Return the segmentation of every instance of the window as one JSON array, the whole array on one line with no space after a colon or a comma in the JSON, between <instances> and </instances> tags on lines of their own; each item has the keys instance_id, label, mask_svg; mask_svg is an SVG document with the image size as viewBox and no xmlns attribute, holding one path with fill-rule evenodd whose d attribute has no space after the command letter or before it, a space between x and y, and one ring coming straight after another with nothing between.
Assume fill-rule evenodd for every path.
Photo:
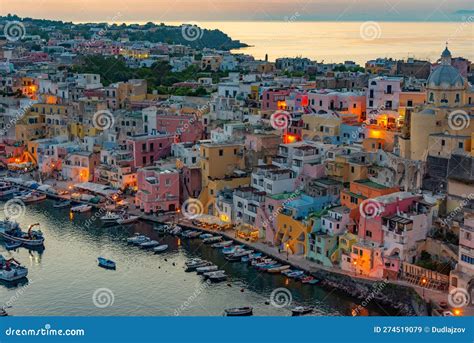
<instances>
[{"instance_id":1,"label":"window","mask_svg":"<svg viewBox=\"0 0 474 343\"><path fill-rule=\"evenodd\" d=\"M429 96L429 102L433 102L434 100L434 94L432 91Z\"/></svg>"},{"instance_id":2,"label":"window","mask_svg":"<svg viewBox=\"0 0 474 343\"><path fill-rule=\"evenodd\" d=\"M463 142L458 142L458 148L463 149L464 147L464 146Z\"/></svg>"},{"instance_id":3,"label":"window","mask_svg":"<svg viewBox=\"0 0 474 343\"><path fill-rule=\"evenodd\" d=\"M413 101L412 100L408 100L407 102L407 106L409 107L413 107Z\"/></svg>"},{"instance_id":4,"label":"window","mask_svg":"<svg viewBox=\"0 0 474 343\"><path fill-rule=\"evenodd\" d=\"M223 156L223 151L221 148L219 151L219 156Z\"/></svg>"},{"instance_id":5,"label":"window","mask_svg":"<svg viewBox=\"0 0 474 343\"><path fill-rule=\"evenodd\" d=\"M366 236L368 237L372 237L372 232L367 230L366 232Z\"/></svg>"},{"instance_id":6,"label":"window","mask_svg":"<svg viewBox=\"0 0 474 343\"><path fill-rule=\"evenodd\" d=\"M445 146L445 140L443 140L445 139L441 140L441 145L444 146Z\"/></svg>"}]
</instances>

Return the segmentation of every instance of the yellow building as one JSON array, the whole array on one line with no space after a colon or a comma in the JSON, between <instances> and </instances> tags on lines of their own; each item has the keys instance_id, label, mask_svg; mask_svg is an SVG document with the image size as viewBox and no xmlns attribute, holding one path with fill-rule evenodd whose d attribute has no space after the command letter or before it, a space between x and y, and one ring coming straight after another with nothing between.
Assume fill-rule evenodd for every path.
<instances>
[{"instance_id":1,"label":"yellow building","mask_svg":"<svg viewBox=\"0 0 474 343\"><path fill-rule=\"evenodd\" d=\"M250 185L251 179L247 174L241 177L234 177L226 179L213 180L209 181L206 187L203 187L198 200L203 204L203 210L205 214L209 214L217 216L219 214L216 208L216 196L220 190L226 189L234 189L242 186L246 186Z\"/></svg>"},{"instance_id":2,"label":"yellow building","mask_svg":"<svg viewBox=\"0 0 474 343\"><path fill-rule=\"evenodd\" d=\"M364 163L360 163L356 161L351 161L351 155L341 155L336 157L333 161L329 159L326 163L326 172L327 176L332 178L341 182L350 182L361 179L366 179L368 176L368 165Z\"/></svg>"},{"instance_id":3,"label":"yellow building","mask_svg":"<svg viewBox=\"0 0 474 343\"><path fill-rule=\"evenodd\" d=\"M306 249L307 245L306 242L308 234L311 232L311 228L310 221L307 222L293 218L291 211L284 210L276 216L276 220L277 228L275 244L277 245L284 244L283 249L291 254L306 255Z\"/></svg>"},{"instance_id":4,"label":"yellow building","mask_svg":"<svg viewBox=\"0 0 474 343\"><path fill-rule=\"evenodd\" d=\"M426 89L427 101L426 105L414 111L410 119L408 127L399 141L401 154L406 158L414 160L425 160L428 152L429 144L429 136L437 133L449 135L471 136L474 129L474 124L472 108L472 100L474 93L469 87L469 83L463 78L458 70L451 65L451 52L446 48L442 53L440 65L433 71L428 79Z\"/></svg>"},{"instance_id":5,"label":"yellow building","mask_svg":"<svg viewBox=\"0 0 474 343\"><path fill-rule=\"evenodd\" d=\"M244 147L242 144L224 143L207 143L200 146L201 167L202 173L202 184L203 188L206 187L210 180L230 178L235 175L235 171L244 169L245 163L243 156Z\"/></svg>"}]
</instances>

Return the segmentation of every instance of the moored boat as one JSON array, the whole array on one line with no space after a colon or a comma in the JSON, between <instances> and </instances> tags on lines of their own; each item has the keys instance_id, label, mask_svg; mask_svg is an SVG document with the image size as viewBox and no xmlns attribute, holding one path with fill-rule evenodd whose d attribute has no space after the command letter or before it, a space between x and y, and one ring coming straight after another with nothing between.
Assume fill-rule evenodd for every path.
<instances>
[{"instance_id":1,"label":"moored boat","mask_svg":"<svg viewBox=\"0 0 474 343\"><path fill-rule=\"evenodd\" d=\"M127 238L127 243L132 244L140 244L146 242L147 240L151 240L146 236L138 233L134 233L136 234L132 237Z\"/></svg>"},{"instance_id":2,"label":"moored boat","mask_svg":"<svg viewBox=\"0 0 474 343\"><path fill-rule=\"evenodd\" d=\"M71 208L71 212L76 212L81 213L90 211L92 208L92 206L84 204L76 206L75 206Z\"/></svg>"},{"instance_id":3,"label":"moored boat","mask_svg":"<svg viewBox=\"0 0 474 343\"><path fill-rule=\"evenodd\" d=\"M213 237L213 235L209 233L202 233L204 234L200 234L199 237L201 239L206 239L212 237Z\"/></svg>"},{"instance_id":4,"label":"moored boat","mask_svg":"<svg viewBox=\"0 0 474 343\"><path fill-rule=\"evenodd\" d=\"M261 257L262 255L262 253L258 253L253 253L246 256L243 256L241 259L242 262L247 263L253 260Z\"/></svg>"},{"instance_id":5,"label":"moored boat","mask_svg":"<svg viewBox=\"0 0 474 343\"><path fill-rule=\"evenodd\" d=\"M8 250L13 250L17 248L21 247L22 243L20 242L8 241L6 242L5 243L5 248Z\"/></svg>"},{"instance_id":6,"label":"moored boat","mask_svg":"<svg viewBox=\"0 0 474 343\"><path fill-rule=\"evenodd\" d=\"M222 236L212 236L208 238L205 238L203 241L204 244L211 244L222 240Z\"/></svg>"},{"instance_id":7,"label":"moored boat","mask_svg":"<svg viewBox=\"0 0 474 343\"><path fill-rule=\"evenodd\" d=\"M0 199L7 199L13 197L19 190L19 189L6 182L0 182Z\"/></svg>"},{"instance_id":8,"label":"moored boat","mask_svg":"<svg viewBox=\"0 0 474 343\"><path fill-rule=\"evenodd\" d=\"M61 201L58 201L53 204L53 207L56 208L66 208L70 206L71 206L72 202L69 200L65 200Z\"/></svg>"},{"instance_id":9,"label":"moored boat","mask_svg":"<svg viewBox=\"0 0 474 343\"><path fill-rule=\"evenodd\" d=\"M158 253L166 251L168 249L168 245L164 244L165 245L160 245L153 248L153 251L156 253Z\"/></svg>"},{"instance_id":10,"label":"moored boat","mask_svg":"<svg viewBox=\"0 0 474 343\"><path fill-rule=\"evenodd\" d=\"M301 279L301 282L305 284L315 284L319 282L320 281L312 276L306 276Z\"/></svg>"},{"instance_id":11,"label":"moored boat","mask_svg":"<svg viewBox=\"0 0 474 343\"><path fill-rule=\"evenodd\" d=\"M211 266L200 267L196 268L197 275L198 274L202 274L210 272L216 271L218 270L218 266L214 265L209 265Z\"/></svg>"},{"instance_id":12,"label":"moored boat","mask_svg":"<svg viewBox=\"0 0 474 343\"><path fill-rule=\"evenodd\" d=\"M311 313L313 312L314 308L313 306L298 306L291 309L292 313L292 316L299 316Z\"/></svg>"},{"instance_id":13,"label":"moored boat","mask_svg":"<svg viewBox=\"0 0 474 343\"><path fill-rule=\"evenodd\" d=\"M139 219L139 216L129 215L131 214L125 213L124 214L120 216L120 218L116 220L117 223L121 225L128 224L135 222Z\"/></svg>"},{"instance_id":14,"label":"moored boat","mask_svg":"<svg viewBox=\"0 0 474 343\"><path fill-rule=\"evenodd\" d=\"M21 266L19 262L12 258L7 260L0 254L0 280L9 282L19 280L26 277L28 274L28 268Z\"/></svg>"},{"instance_id":15,"label":"moored boat","mask_svg":"<svg viewBox=\"0 0 474 343\"><path fill-rule=\"evenodd\" d=\"M108 269L116 269L116 264L114 261L101 257L99 257L98 260L98 265L103 268Z\"/></svg>"},{"instance_id":16,"label":"moored boat","mask_svg":"<svg viewBox=\"0 0 474 343\"><path fill-rule=\"evenodd\" d=\"M18 223L7 220L3 220L5 221L0 221L0 237L2 237L9 242L13 242L20 243L26 247L42 247L44 243L44 238L41 230L33 230L33 227L40 225L37 223L30 225L27 232L23 232L20 227Z\"/></svg>"},{"instance_id":17,"label":"moored boat","mask_svg":"<svg viewBox=\"0 0 474 343\"><path fill-rule=\"evenodd\" d=\"M31 203L41 201L46 199L48 197L44 194L40 193L34 191L29 193L28 193L25 195L19 196L14 198L21 200L25 203Z\"/></svg>"},{"instance_id":18,"label":"moored boat","mask_svg":"<svg viewBox=\"0 0 474 343\"><path fill-rule=\"evenodd\" d=\"M224 248L229 246L233 244L234 242L231 240L227 240L229 241L218 242L211 245L212 248Z\"/></svg>"},{"instance_id":19,"label":"moored boat","mask_svg":"<svg viewBox=\"0 0 474 343\"><path fill-rule=\"evenodd\" d=\"M100 220L105 224L112 224L117 223L118 220L122 218L121 217L119 214L112 212L108 211L104 216L100 217Z\"/></svg>"},{"instance_id":20,"label":"moored boat","mask_svg":"<svg viewBox=\"0 0 474 343\"><path fill-rule=\"evenodd\" d=\"M236 245L238 246L229 246L222 249L222 253L225 255L228 255L236 253L240 248L240 250L245 246L241 245Z\"/></svg>"},{"instance_id":21,"label":"moored boat","mask_svg":"<svg viewBox=\"0 0 474 343\"><path fill-rule=\"evenodd\" d=\"M240 261L243 256L246 256L252 253L254 251L252 250L245 250L241 249L243 250L238 250L233 254L229 254L224 257L229 261Z\"/></svg>"},{"instance_id":22,"label":"moored boat","mask_svg":"<svg viewBox=\"0 0 474 343\"><path fill-rule=\"evenodd\" d=\"M155 240L151 240L144 242L138 245L142 248L145 249L146 249L155 247L159 245L159 242Z\"/></svg>"},{"instance_id":23,"label":"moored boat","mask_svg":"<svg viewBox=\"0 0 474 343\"><path fill-rule=\"evenodd\" d=\"M237 308L229 308L224 310L224 316L252 316L253 314L253 308L251 307L241 307Z\"/></svg>"},{"instance_id":24,"label":"moored boat","mask_svg":"<svg viewBox=\"0 0 474 343\"><path fill-rule=\"evenodd\" d=\"M270 268L266 271L269 273L280 273L280 272L288 269L291 267L288 265L282 265L282 266L271 268Z\"/></svg>"},{"instance_id":25,"label":"moored boat","mask_svg":"<svg viewBox=\"0 0 474 343\"><path fill-rule=\"evenodd\" d=\"M227 275L222 271L215 271L217 272L212 272L208 275L208 279L212 282L219 282L227 280Z\"/></svg>"},{"instance_id":26,"label":"moored boat","mask_svg":"<svg viewBox=\"0 0 474 343\"><path fill-rule=\"evenodd\" d=\"M286 275L287 277L292 278L299 278L303 276L304 275L304 271L297 270L295 271L294 271Z\"/></svg>"},{"instance_id":27,"label":"moored boat","mask_svg":"<svg viewBox=\"0 0 474 343\"><path fill-rule=\"evenodd\" d=\"M189 264L185 267L187 267L185 271L187 272L191 272L196 270L196 269L200 267L204 267L212 265L212 263L204 260L200 260L202 261L196 261L195 263Z\"/></svg>"}]
</instances>

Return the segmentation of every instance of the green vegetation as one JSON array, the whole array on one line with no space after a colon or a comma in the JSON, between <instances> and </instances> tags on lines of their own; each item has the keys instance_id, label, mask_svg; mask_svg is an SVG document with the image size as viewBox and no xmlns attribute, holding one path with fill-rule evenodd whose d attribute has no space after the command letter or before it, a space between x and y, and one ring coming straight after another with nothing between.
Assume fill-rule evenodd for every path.
<instances>
[{"instance_id":1,"label":"green vegetation","mask_svg":"<svg viewBox=\"0 0 474 343\"><path fill-rule=\"evenodd\" d=\"M125 82L131 79L146 79L149 92L155 90L160 94L165 94L195 96L203 96L207 95L206 89L202 87L194 89L186 87L174 87L173 84L188 81L195 81L199 78L204 77L211 77L217 83L219 79L228 75L228 73L219 71L215 72L202 71L197 65L192 65L181 72L172 72L171 67L168 62L163 61L155 63L149 68L145 67L137 68L129 68L124 58L119 56L115 57L107 57L96 55L94 56L84 56L80 64L74 66L71 71L75 73L87 73L100 74L103 85L107 85L117 82Z\"/></svg>"},{"instance_id":2,"label":"green vegetation","mask_svg":"<svg viewBox=\"0 0 474 343\"><path fill-rule=\"evenodd\" d=\"M446 262L442 262L438 261L431 256L431 254L426 251L422 251L418 261L417 260L416 265L426 269L432 270L445 275L449 275L450 272L452 268L450 264Z\"/></svg>"}]
</instances>

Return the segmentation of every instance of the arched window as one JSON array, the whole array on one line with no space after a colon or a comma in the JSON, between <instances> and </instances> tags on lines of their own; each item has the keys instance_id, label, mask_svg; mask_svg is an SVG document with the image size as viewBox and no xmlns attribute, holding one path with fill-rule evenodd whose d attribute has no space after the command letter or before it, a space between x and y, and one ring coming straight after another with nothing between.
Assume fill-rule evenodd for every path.
<instances>
[{"instance_id":1,"label":"arched window","mask_svg":"<svg viewBox=\"0 0 474 343\"><path fill-rule=\"evenodd\" d=\"M460 102L460 95L461 94L457 93L455 98L455 102L458 103Z\"/></svg>"},{"instance_id":2,"label":"arched window","mask_svg":"<svg viewBox=\"0 0 474 343\"><path fill-rule=\"evenodd\" d=\"M432 92L430 92L429 98L429 102L434 102L434 93Z\"/></svg>"}]
</instances>

